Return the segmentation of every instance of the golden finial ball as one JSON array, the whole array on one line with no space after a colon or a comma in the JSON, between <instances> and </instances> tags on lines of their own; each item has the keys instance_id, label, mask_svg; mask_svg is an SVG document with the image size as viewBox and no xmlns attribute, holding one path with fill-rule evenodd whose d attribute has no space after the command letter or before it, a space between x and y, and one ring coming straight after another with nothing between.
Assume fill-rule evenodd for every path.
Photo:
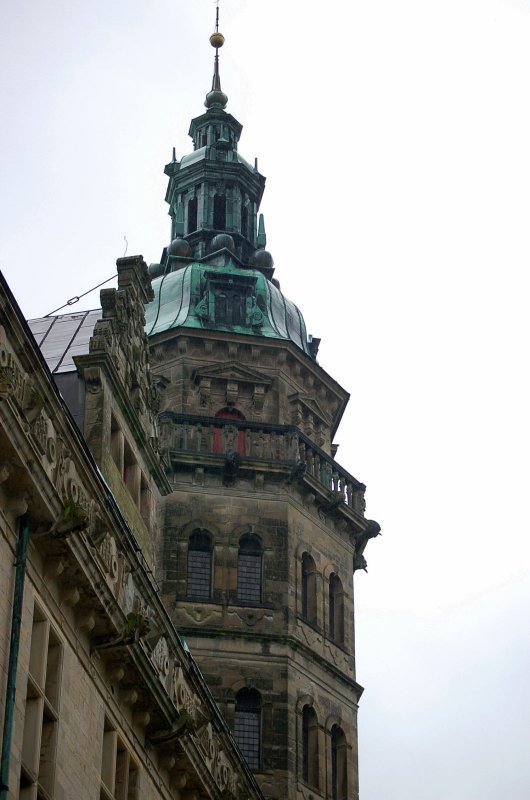
<instances>
[{"instance_id":1,"label":"golden finial ball","mask_svg":"<svg viewBox=\"0 0 530 800\"><path fill-rule=\"evenodd\" d=\"M216 31L211 35L209 40L211 45L216 49L223 46L225 39L222 33Z\"/></svg>"}]
</instances>

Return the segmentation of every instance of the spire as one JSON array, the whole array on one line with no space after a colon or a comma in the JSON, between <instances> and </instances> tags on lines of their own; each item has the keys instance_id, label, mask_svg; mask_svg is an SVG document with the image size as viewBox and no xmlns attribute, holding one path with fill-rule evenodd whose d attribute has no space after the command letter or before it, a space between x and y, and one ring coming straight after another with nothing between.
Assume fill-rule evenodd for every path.
<instances>
[{"instance_id":1,"label":"spire","mask_svg":"<svg viewBox=\"0 0 530 800\"><path fill-rule=\"evenodd\" d=\"M226 93L222 92L219 69L219 48L223 46L225 40L223 34L219 32L219 2L217 0L215 32L210 37L210 43L215 49L214 71L211 90L206 96L205 105L208 109L213 108L217 108L224 109L228 100Z\"/></svg>"}]
</instances>

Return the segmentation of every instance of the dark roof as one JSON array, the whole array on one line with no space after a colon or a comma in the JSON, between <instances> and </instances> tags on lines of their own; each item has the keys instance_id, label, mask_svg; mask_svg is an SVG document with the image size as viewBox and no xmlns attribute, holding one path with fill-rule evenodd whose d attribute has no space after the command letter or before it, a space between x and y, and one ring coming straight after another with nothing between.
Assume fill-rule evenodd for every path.
<instances>
[{"instance_id":1,"label":"dark roof","mask_svg":"<svg viewBox=\"0 0 530 800\"><path fill-rule=\"evenodd\" d=\"M88 353L90 340L96 323L102 316L102 310L98 309L57 316L49 316L27 321L38 346L52 373L75 371L74 356Z\"/></svg>"}]
</instances>

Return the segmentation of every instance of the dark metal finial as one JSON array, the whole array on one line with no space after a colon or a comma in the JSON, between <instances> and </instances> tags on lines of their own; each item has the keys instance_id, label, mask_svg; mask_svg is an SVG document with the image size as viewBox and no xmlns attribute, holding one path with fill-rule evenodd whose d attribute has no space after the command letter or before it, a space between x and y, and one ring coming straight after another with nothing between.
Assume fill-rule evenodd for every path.
<instances>
[{"instance_id":1,"label":"dark metal finial","mask_svg":"<svg viewBox=\"0 0 530 800\"><path fill-rule=\"evenodd\" d=\"M212 88L206 98L205 104L207 108L215 106L225 108L228 97L222 92L219 69L219 48L223 46L224 42L224 36L219 31L219 0L216 0L216 16L215 31L210 37L210 43L215 49L214 72L212 83Z\"/></svg>"}]
</instances>

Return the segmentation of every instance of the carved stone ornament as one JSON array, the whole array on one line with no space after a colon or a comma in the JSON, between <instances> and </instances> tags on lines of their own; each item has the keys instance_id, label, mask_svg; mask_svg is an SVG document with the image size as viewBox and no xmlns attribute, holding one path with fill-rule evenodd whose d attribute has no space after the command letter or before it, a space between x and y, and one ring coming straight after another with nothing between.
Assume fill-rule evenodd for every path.
<instances>
[{"instance_id":1,"label":"carved stone ornament","mask_svg":"<svg viewBox=\"0 0 530 800\"><path fill-rule=\"evenodd\" d=\"M119 560L118 549L114 537L108 532L103 539L97 550L100 562L101 562L105 571L107 582L113 593L116 593L119 573Z\"/></svg>"},{"instance_id":2,"label":"carved stone ornament","mask_svg":"<svg viewBox=\"0 0 530 800\"><path fill-rule=\"evenodd\" d=\"M118 289L102 289L100 296L102 307L102 318L96 323L89 347L91 357L102 352L110 356L117 373L138 414L147 435L156 429L156 414L160 407L159 390L151 378L148 360L148 341L144 328L145 324L144 305L154 297L146 265L142 257L134 257L118 259ZM90 388L90 382L100 380L90 365L90 356L79 359Z\"/></svg>"},{"instance_id":3,"label":"carved stone ornament","mask_svg":"<svg viewBox=\"0 0 530 800\"><path fill-rule=\"evenodd\" d=\"M170 695L180 715L181 714L187 714L192 720L197 721L201 706L201 702L196 693L192 690L187 681L182 667L176 666L174 671Z\"/></svg>"},{"instance_id":4,"label":"carved stone ornament","mask_svg":"<svg viewBox=\"0 0 530 800\"><path fill-rule=\"evenodd\" d=\"M239 797L239 782L237 776L233 770L227 757L220 745L219 737L215 732L211 723L208 723L202 730L193 736L198 746L204 757L204 761L207 766L219 789L223 792L223 796L228 796Z\"/></svg>"},{"instance_id":5,"label":"carved stone ornament","mask_svg":"<svg viewBox=\"0 0 530 800\"><path fill-rule=\"evenodd\" d=\"M24 371L8 344L5 329L0 325L0 393L9 397L13 400L20 410L23 410L25 396L29 393L28 376Z\"/></svg>"},{"instance_id":6,"label":"carved stone ornament","mask_svg":"<svg viewBox=\"0 0 530 800\"><path fill-rule=\"evenodd\" d=\"M165 637L161 636L151 654L150 659L158 674L158 676L164 687L170 670L170 655L167 641Z\"/></svg>"}]
</instances>

